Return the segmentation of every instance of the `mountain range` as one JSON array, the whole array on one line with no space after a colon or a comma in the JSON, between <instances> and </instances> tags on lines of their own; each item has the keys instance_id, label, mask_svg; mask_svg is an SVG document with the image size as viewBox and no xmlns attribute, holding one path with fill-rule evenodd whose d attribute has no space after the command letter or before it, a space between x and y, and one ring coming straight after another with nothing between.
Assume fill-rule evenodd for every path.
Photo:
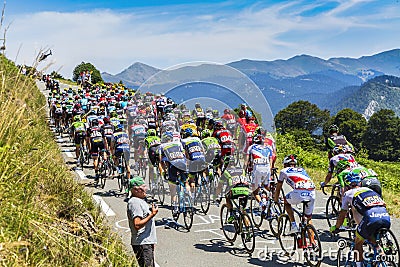
<instances>
[{"instance_id":1,"label":"mountain range","mask_svg":"<svg viewBox=\"0 0 400 267\"><path fill-rule=\"evenodd\" d=\"M399 96L395 93L388 93L383 97L375 90L380 90L378 86L365 85L370 80L383 75L400 76L400 49L395 49L368 56L357 58L339 57L326 60L308 55L299 55L286 60L260 61L246 59L226 64L228 66L238 70L248 76L261 90L270 105L273 115L291 103L298 100L306 100L318 105L322 109L327 109L334 113L338 111L338 107L347 107L352 108L352 106L344 106L348 103L356 103L351 99L358 98L360 102L359 93L361 89L364 94L370 95L361 100L367 103L358 103L356 111L361 113L368 117L372 111L380 107L390 108L394 98ZM123 82L129 87L138 88L144 81L161 70L142 63L137 62L116 75L102 73L103 80L111 82ZM381 81L392 80L396 78L384 77L373 82L385 86L385 90L400 90L395 86L389 86ZM199 92L186 92L190 95L194 95ZM400 115L399 110L395 110L396 114ZM370 104L374 101L379 104ZM224 100L229 102L229 98Z\"/></svg>"}]
</instances>

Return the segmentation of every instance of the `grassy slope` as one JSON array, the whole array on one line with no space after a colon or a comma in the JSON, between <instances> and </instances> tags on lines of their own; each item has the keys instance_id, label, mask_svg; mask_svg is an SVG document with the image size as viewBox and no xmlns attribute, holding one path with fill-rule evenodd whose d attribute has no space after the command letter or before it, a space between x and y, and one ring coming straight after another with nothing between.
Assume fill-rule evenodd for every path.
<instances>
[{"instance_id":1,"label":"grassy slope","mask_svg":"<svg viewBox=\"0 0 400 267\"><path fill-rule=\"evenodd\" d=\"M135 262L124 249L123 245L118 237L102 224L102 217L89 196L79 184L74 181L61 156L60 151L46 122L45 109L46 102L44 97L37 88L33 80L19 74L17 69L13 63L0 56L0 181L0 264L8 266L132 266Z\"/></svg>"},{"instance_id":2,"label":"grassy slope","mask_svg":"<svg viewBox=\"0 0 400 267\"><path fill-rule=\"evenodd\" d=\"M279 159L283 159L284 156L292 153L298 155L299 162L307 171L319 188L319 182L323 182L327 173L328 163L327 152L318 150L308 151L304 150L296 144L294 137L289 134L284 136L277 136L278 157L278 161L276 165L279 169L282 166ZM390 214L400 217L400 210L398 206L400 203L400 178L400 166L398 162L378 162L366 159L360 155L356 155L356 159L358 163L374 170L379 176L382 186L383 195ZM334 182L336 178L332 178L332 182Z\"/></svg>"}]
</instances>

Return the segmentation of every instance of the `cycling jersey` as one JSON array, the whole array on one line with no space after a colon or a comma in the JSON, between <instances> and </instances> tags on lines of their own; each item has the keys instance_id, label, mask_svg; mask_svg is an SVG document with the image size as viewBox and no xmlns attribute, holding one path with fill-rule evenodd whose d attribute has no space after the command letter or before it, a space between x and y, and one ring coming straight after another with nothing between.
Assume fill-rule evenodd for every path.
<instances>
[{"instance_id":1,"label":"cycling jersey","mask_svg":"<svg viewBox=\"0 0 400 267\"><path fill-rule=\"evenodd\" d=\"M228 130L224 129L220 129L222 130L218 130L213 133L213 137L215 137L218 141L221 147L221 157L223 157L226 155L230 155L233 153L234 149L233 139L231 134Z\"/></svg>"},{"instance_id":2,"label":"cycling jersey","mask_svg":"<svg viewBox=\"0 0 400 267\"><path fill-rule=\"evenodd\" d=\"M200 140L198 137L189 137L187 138L181 140L181 141L185 150L186 150L190 160L205 160L204 151L204 149Z\"/></svg>"},{"instance_id":3,"label":"cycling jersey","mask_svg":"<svg viewBox=\"0 0 400 267\"><path fill-rule=\"evenodd\" d=\"M339 154L334 156L330 159L330 161L328 171L329 173L333 173L339 161L343 160L347 160L350 164L350 167L353 168L359 165L356 162L354 157L350 154Z\"/></svg>"},{"instance_id":4,"label":"cycling jersey","mask_svg":"<svg viewBox=\"0 0 400 267\"><path fill-rule=\"evenodd\" d=\"M283 169L282 169L278 178L278 181L282 181L280 182L286 181L287 184L294 189L309 190L313 190L315 189L315 185L312 180L307 173L305 169L298 167L287 167Z\"/></svg>"}]
</instances>

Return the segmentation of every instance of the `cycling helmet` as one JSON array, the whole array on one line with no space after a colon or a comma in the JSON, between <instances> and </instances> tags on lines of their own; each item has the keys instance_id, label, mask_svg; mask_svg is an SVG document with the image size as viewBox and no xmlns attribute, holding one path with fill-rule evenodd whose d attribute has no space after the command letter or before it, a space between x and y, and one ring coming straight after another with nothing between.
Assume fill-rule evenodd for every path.
<instances>
[{"instance_id":1,"label":"cycling helmet","mask_svg":"<svg viewBox=\"0 0 400 267\"><path fill-rule=\"evenodd\" d=\"M98 126L99 124L99 122L97 118L93 118L95 119L92 119L91 124L93 126Z\"/></svg>"},{"instance_id":2,"label":"cycling helmet","mask_svg":"<svg viewBox=\"0 0 400 267\"><path fill-rule=\"evenodd\" d=\"M196 108L200 108L200 106L201 108L200 103L195 103L195 106Z\"/></svg>"},{"instance_id":3,"label":"cycling helmet","mask_svg":"<svg viewBox=\"0 0 400 267\"><path fill-rule=\"evenodd\" d=\"M254 144L262 144L263 142L263 136L259 134L258 134L254 136L252 140Z\"/></svg>"},{"instance_id":4,"label":"cycling helmet","mask_svg":"<svg viewBox=\"0 0 400 267\"><path fill-rule=\"evenodd\" d=\"M225 109L224 112L224 114L229 114L230 112L230 110L229 109Z\"/></svg>"},{"instance_id":5,"label":"cycling helmet","mask_svg":"<svg viewBox=\"0 0 400 267\"><path fill-rule=\"evenodd\" d=\"M212 113L214 118L220 117L219 116L219 111L217 110L213 110Z\"/></svg>"},{"instance_id":6,"label":"cycling helmet","mask_svg":"<svg viewBox=\"0 0 400 267\"><path fill-rule=\"evenodd\" d=\"M173 133L171 132L165 132L162 136L162 142L169 142L173 140Z\"/></svg>"},{"instance_id":7,"label":"cycling helmet","mask_svg":"<svg viewBox=\"0 0 400 267\"><path fill-rule=\"evenodd\" d=\"M343 153L345 153L345 151L344 146L340 145L335 146L332 150L333 154L336 155Z\"/></svg>"},{"instance_id":8,"label":"cycling helmet","mask_svg":"<svg viewBox=\"0 0 400 267\"><path fill-rule=\"evenodd\" d=\"M206 129L202 131L201 136L202 139L206 138L211 136L211 131L207 129Z\"/></svg>"},{"instance_id":9,"label":"cycling helmet","mask_svg":"<svg viewBox=\"0 0 400 267\"><path fill-rule=\"evenodd\" d=\"M186 128L184 131L184 135L185 137L189 137L193 135L193 130L190 128Z\"/></svg>"},{"instance_id":10,"label":"cycling helmet","mask_svg":"<svg viewBox=\"0 0 400 267\"><path fill-rule=\"evenodd\" d=\"M154 129L149 129L147 132L147 136L156 136L156 130Z\"/></svg>"},{"instance_id":11,"label":"cycling helmet","mask_svg":"<svg viewBox=\"0 0 400 267\"><path fill-rule=\"evenodd\" d=\"M221 121L215 121L214 124L214 129L222 129L223 127L223 125Z\"/></svg>"},{"instance_id":12,"label":"cycling helmet","mask_svg":"<svg viewBox=\"0 0 400 267\"><path fill-rule=\"evenodd\" d=\"M348 159L341 159L337 164L336 168L338 173L342 172L344 170L348 167L350 166L350 161L349 163Z\"/></svg>"},{"instance_id":13,"label":"cycling helmet","mask_svg":"<svg viewBox=\"0 0 400 267\"><path fill-rule=\"evenodd\" d=\"M81 117L79 115L75 115L77 116L74 116L74 122L78 122L81 121Z\"/></svg>"},{"instance_id":14,"label":"cycling helmet","mask_svg":"<svg viewBox=\"0 0 400 267\"><path fill-rule=\"evenodd\" d=\"M361 182L362 178L360 174L359 173L351 172L345 177L345 181L346 185L357 185Z\"/></svg>"},{"instance_id":15,"label":"cycling helmet","mask_svg":"<svg viewBox=\"0 0 400 267\"><path fill-rule=\"evenodd\" d=\"M354 153L354 151L352 147L348 145L344 145L344 149L343 147L344 153L350 153L348 154Z\"/></svg>"},{"instance_id":16,"label":"cycling helmet","mask_svg":"<svg viewBox=\"0 0 400 267\"><path fill-rule=\"evenodd\" d=\"M105 124L110 123L110 118L108 117L104 117L103 120Z\"/></svg>"},{"instance_id":17,"label":"cycling helmet","mask_svg":"<svg viewBox=\"0 0 400 267\"><path fill-rule=\"evenodd\" d=\"M297 165L297 159L296 155L292 154L289 155L285 157L283 162L284 164L284 166L293 163L296 165Z\"/></svg>"},{"instance_id":18,"label":"cycling helmet","mask_svg":"<svg viewBox=\"0 0 400 267\"><path fill-rule=\"evenodd\" d=\"M329 126L329 130L328 128L330 134L332 133L336 133L335 132L337 133L339 130L338 126L334 124L333 124Z\"/></svg>"},{"instance_id":19,"label":"cycling helmet","mask_svg":"<svg viewBox=\"0 0 400 267\"><path fill-rule=\"evenodd\" d=\"M123 124L118 124L116 128L116 130L118 130L122 131L124 128Z\"/></svg>"}]
</instances>

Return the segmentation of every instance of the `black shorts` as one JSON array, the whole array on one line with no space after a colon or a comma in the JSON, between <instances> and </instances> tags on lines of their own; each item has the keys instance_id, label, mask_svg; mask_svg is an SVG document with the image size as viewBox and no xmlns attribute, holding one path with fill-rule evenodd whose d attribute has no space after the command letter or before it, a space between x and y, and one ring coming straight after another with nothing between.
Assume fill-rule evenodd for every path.
<instances>
[{"instance_id":1,"label":"black shorts","mask_svg":"<svg viewBox=\"0 0 400 267\"><path fill-rule=\"evenodd\" d=\"M175 167L177 166L170 164L172 163L168 163L168 181L174 184L178 184L178 173L182 174L181 175L181 179L183 182L187 180L187 177L186 172L182 171L182 169L180 168Z\"/></svg>"},{"instance_id":2,"label":"black shorts","mask_svg":"<svg viewBox=\"0 0 400 267\"><path fill-rule=\"evenodd\" d=\"M92 157L97 157L99 152L100 151L105 148L104 143L103 141L99 142L91 142L91 148L90 153Z\"/></svg>"},{"instance_id":3,"label":"black shorts","mask_svg":"<svg viewBox=\"0 0 400 267\"><path fill-rule=\"evenodd\" d=\"M86 138L86 134L85 132L81 132L79 133L75 133L74 140L75 145L80 145L81 141L84 140L85 136Z\"/></svg>"},{"instance_id":4,"label":"black shorts","mask_svg":"<svg viewBox=\"0 0 400 267\"><path fill-rule=\"evenodd\" d=\"M144 137L142 136L138 137L133 137L133 147L136 151L139 147L140 145L140 142L142 142L144 146Z\"/></svg>"},{"instance_id":5,"label":"black shorts","mask_svg":"<svg viewBox=\"0 0 400 267\"><path fill-rule=\"evenodd\" d=\"M159 147L157 146L153 146L148 149L148 156L153 166L156 166L157 164L159 155L157 153Z\"/></svg>"},{"instance_id":6,"label":"black shorts","mask_svg":"<svg viewBox=\"0 0 400 267\"><path fill-rule=\"evenodd\" d=\"M147 244L143 245L132 245L133 250L135 254L138 264L141 267L153 267L155 266L154 253L154 244Z\"/></svg>"}]
</instances>

